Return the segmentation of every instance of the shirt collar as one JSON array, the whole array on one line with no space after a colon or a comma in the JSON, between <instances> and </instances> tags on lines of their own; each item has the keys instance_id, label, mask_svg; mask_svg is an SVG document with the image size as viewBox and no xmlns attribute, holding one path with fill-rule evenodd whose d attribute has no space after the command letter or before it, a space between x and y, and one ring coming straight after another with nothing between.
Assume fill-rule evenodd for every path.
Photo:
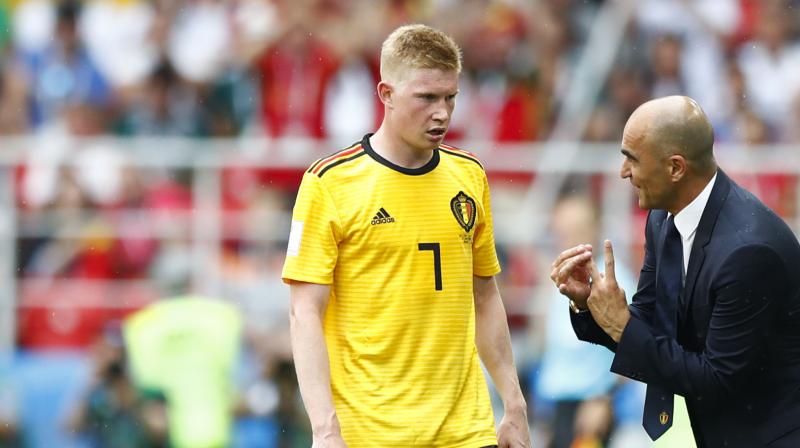
<instances>
[{"instance_id":1,"label":"shirt collar","mask_svg":"<svg viewBox=\"0 0 800 448\"><path fill-rule=\"evenodd\" d=\"M709 198L717 177L716 173L706 186L694 200L682 210L676 214L674 219L675 225L681 235L682 239L687 240L694 234L698 226L704 210Z\"/></svg>"}]
</instances>

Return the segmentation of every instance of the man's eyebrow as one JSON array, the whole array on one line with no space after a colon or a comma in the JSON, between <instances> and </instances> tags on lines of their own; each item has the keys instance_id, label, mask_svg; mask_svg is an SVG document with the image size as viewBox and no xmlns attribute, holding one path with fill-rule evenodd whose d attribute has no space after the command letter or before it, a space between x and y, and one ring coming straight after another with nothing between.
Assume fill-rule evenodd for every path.
<instances>
[{"instance_id":1,"label":"man's eyebrow","mask_svg":"<svg viewBox=\"0 0 800 448\"><path fill-rule=\"evenodd\" d=\"M419 96L456 96L456 95L461 92L458 90L444 93L431 91L425 91L422 90L415 92L414 95Z\"/></svg>"},{"instance_id":2,"label":"man's eyebrow","mask_svg":"<svg viewBox=\"0 0 800 448\"><path fill-rule=\"evenodd\" d=\"M638 159L628 150L623 148L622 150L621 148L621 153L630 159L635 160L633 161L638 161Z\"/></svg>"}]
</instances>

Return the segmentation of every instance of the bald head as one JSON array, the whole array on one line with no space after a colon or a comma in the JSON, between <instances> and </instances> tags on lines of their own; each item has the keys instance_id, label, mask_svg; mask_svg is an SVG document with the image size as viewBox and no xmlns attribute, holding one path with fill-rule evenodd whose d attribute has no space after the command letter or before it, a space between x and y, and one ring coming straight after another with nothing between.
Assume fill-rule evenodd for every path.
<instances>
[{"instance_id":1,"label":"bald head","mask_svg":"<svg viewBox=\"0 0 800 448\"><path fill-rule=\"evenodd\" d=\"M676 154L681 155L687 160L690 170L698 174L708 174L714 172L716 165L713 155L714 133L709 120L697 102L687 96L669 96L648 101L635 110L626 124L624 134L625 139L638 142L642 147L662 157L668 157Z\"/></svg>"}]
</instances>

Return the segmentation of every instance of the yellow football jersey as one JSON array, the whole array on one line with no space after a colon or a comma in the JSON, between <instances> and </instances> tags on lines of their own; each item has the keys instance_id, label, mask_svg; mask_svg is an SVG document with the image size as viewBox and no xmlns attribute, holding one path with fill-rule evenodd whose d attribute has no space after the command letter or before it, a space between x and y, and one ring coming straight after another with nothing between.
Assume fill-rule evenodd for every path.
<instances>
[{"instance_id":1,"label":"yellow football jersey","mask_svg":"<svg viewBox=\"0 0 800 448\"><path fill-rule=\"evenodd\" d=\"M423 447L474 448L496 444L493 415L475 344L475 314L472 275L491 276L501 271L495 250L487 177L478 160L468 152L441 144L428 164L416 170L400 167L379 156L370 146L368 134L360 143L314 163L305 174L296 201L283 276L285 281L299 281L331 285L331 294L324 321L324 332L329 352L333 396L344 439L352 447Z\"/></svg>"}]
</instances>

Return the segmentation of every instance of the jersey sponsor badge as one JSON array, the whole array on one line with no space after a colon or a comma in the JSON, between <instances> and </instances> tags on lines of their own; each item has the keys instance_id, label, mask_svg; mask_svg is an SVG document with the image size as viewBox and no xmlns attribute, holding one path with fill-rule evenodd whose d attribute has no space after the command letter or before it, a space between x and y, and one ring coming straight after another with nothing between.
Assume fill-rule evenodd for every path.
<instances>
[{"instance_id":1,"label":"jersey sponsor badge","mask_svg":"<svg viewBox=\"0 0 800 448\"><path fill-rule=\"evenodd\" d=\"M476 215L476 202L462 191L458 191L460 192L450 200L450 207L452 212L459 225L469 234L475 223Z\"/></svg>"}]
</instances>

